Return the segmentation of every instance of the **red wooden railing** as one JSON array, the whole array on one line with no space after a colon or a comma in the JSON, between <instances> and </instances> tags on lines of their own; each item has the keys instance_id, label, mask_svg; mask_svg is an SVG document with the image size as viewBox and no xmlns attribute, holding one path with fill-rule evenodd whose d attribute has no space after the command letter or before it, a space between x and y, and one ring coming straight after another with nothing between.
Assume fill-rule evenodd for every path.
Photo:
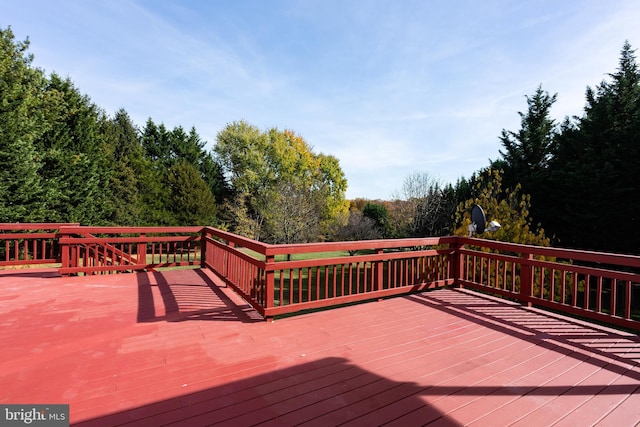
<instances>
[{"instance_id":1,"label":"red wooden railing","mask_svg":"<svg viewBox=\"0 0 640 427\"><path fill-rule=\"evenodd\" d=\"M200 239L202 227L91 227L69 226L60 228L59 237L61 265L60 274L124 272L165 267L200 265Z\"/></svg>"},{"instance_id":2,"label":"red wooden railing","mask_svg":"<svg viewBox=\"0 0 640 427\"><path fill-rule=\"evenodd\" d=\"M640 257L634 256L532 246L457 237L282 245L268 245L207 227L204 231L203 245L206 254L203 265L215 271L248 300L265 317L406 293L448 285L463 286L509 298L528 305L534 305L630 329L640 330ZM361 255L340 257L322 258L321 253L358 250ZM289 255L306 254L308 259L288 261Z\"/></svg>"},{"instance_id":3,"label":"red wooden railing","mask_svg":"<svg viewBox=\"0 0 640 427\"><path fill-rule=\"evenodd\" d=\"M174 266L200 266L214 271L239 293L266 318L278 315L407 293L449 285L463 286L509 298L528 305L534 305L622 327L640 331L640 256L634 256L522 245L460 237L451 237L278 245L269 245L209 227L80 227L75 224L2 224L0 228L0 266L60 262L60 274L119 272ZM340 251L357 252L355 256L339 256Z\"/></svg>"},{"instance_id":4,"label":"red wooden railing","mask_svg":"<svg viewBox=\"0 0 640 427\"><path fill-rule=\"evenodd\" d=\"M385 240L277 245L270 245L244 238L212 228L204 228L203 233L204 265L219 274L266 318L278 315L407 293L453 284L454 280L450 273L457 258L453 256L457 239L453 237ZM325 256L340 251L358 251L358 256ZM289 261L290 256L304 254L306 259Z\"/></svg>"},{"instance_id":5,"label":"red wooden railing","mask_svg":"<svg viewBox=\"0 0 640 427\"><path fill-rule=\"evenodd\" d=\"M465 246L456 251L459 257L456 283L465 286L507 297L528 305L534 305L626 328L640 330L640 257L636 256L523 245L477 239L459 238L459 243Z\"/></svg>"},{"instance_id":6,"label":"red wooden railing","mask_svg":"<svg viewBox=\"0 0 640 427\"><path fill-rule=\"evenodd\" d=\"M26 224L20 223L0 223L0 267L26 265L60 264L60 252L58 246L58 231L61 227L68 226L78 226L78 224L60 223L30 223Z\"/></svg>"}]
</instances>

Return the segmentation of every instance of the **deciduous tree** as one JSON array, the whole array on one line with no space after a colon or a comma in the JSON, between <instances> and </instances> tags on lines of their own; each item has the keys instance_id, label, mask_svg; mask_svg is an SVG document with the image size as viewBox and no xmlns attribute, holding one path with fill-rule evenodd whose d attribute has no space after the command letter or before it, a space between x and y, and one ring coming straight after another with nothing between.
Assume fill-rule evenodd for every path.
<instances>
[{"instance_id":1,"label":"deciduous tree","mask_svg":"<svg viewBox=\"0 0 640 427\"><path fill-rule=\"evenodd\" d=\"M529 214L530 204L530 196L520 193L520 186L512 190L502 188L502 173L496 170L488 169L482 175L477 184L478 196L468 200L458 206L456 213L456 235L468 235L468 227L471 223L470 212L473 205L481 205L487 217L487 221L495 220L501 224L501 228L497 231L492 233L487 232L478 237L489 239L517 243L549 246L550 242L544 233L544 229L532 226L532 220Z\"/></svg>"},{"instance_id":2,"label":"deciduous tree","mask_svg":"<svg viewBox=\"0 0 640 427\"><path fill-rule=\"evenodd\" d=\"M322 154L316 154L303 138L291 131L281 131L274 129L263 132L248 123L241 121L229 124L218 134L217 143L214 149L234 192L244 195L243 200L247 205L246 211L261 228L260 237L267 241L279 241L284 238L290 240L292 235L301 240L306 240L316 233L310 229L319 223L322 230L329 228L328 224L347 211L347 203L344 198L346 187L346 180L335 157ZM305 232L290 233L290 227L284 230L285 224L281 221L283 212L300 202L302 194L307 200L304 206L299 204L306 217L299 222L311 228ZM289 196L292 200L284 200Z\"/></svg>"},{"instance_id":3,"label":"deciduous tree","mask_svg":"<svg viewBox=\"0 0 640 427\"><path fill-rule=\"evenodd\" d=\"M455 189L451 186L445 186L437 179L425 172L415 172L405 178L401 192L395 196L397 200L402 200L401 208L397 213L402 217L396 220L404 230L402 234L415 237L447 235L451 233L453 217L457 204Z\"/></svg>"}]
</instances>

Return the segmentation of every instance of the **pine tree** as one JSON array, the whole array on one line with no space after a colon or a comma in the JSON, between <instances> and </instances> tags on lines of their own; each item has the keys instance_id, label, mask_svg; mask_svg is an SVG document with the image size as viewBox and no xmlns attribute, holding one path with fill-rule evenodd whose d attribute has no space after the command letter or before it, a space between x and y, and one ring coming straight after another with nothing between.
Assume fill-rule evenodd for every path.
<instances>
[{"instance_id":1,"label":"pine tree","mask_svg":"<svg viewBox=\"0 0 640 427\"><path fill-rule=\"evenodd\" d=\"M505 151L499 150L502 158L492 164L492 168L504 170L503 182L505 187L513 189L518 186L531 197L531 214L534 221L538 223L546 224L549 211L547 181L549 165L553 155L553 145L558 133L556 124L550 115L550 111L557 98L557 94L551 95L539 86L534 94L526 97L528 108L526 113L520 112L521 126L517 132L503 130L500 139Z\"/></svg>"},{"instance_id":2,"label":"pine tree","mask_svg":"<svg viewBox=\"0 0 640 427\"><path fill-rule=\"evenodd\" d=\"M170 169L168 179L168 185L171 198L171 206L174 217L178 225L214 225L216 220L216 206L214 198L205 182L202 179L197 169L186 161L182 161Z\"/></svg>"},{"instance_id":3,"label":"pine tree","mask_svg":"<svg viewBox=\"0 0 640 427\"><path fill-rule=\"evenodd\" d=\"M532 97L526 96L528 107L527 113L518 112L521 118L521 129L517 132L503 130L500 139L505 150L500 152L505 164L505 183L511 187L520 182L525 189L529 190L528 186L532 184L537 174L545 170L551 157L553 140L557 132L554 120L550 118L550 109L557 99L557 94L551 96L539 86Z\"/></svg>"},{"instance_id":4,"label":"pine tree","mask_svg":"<svg viewBox=\"0 0 640 427\"><path fill-rule=\"evenodd\" d=\"M143 156L143 151L139 139L137 130L125 109L120 109L112 119L104 121L103 127L108 155L111 160L110 186L112 194L111 204L112 210L109 218L109 222L116 225L142 225L142 214L143 208L139 191L139 179L148 168L148 163Z\"/></svg>"},{"instance_id":5,"label":"pine tree","mask_svg":"<svg viewBox=\"0 0 640 427\"><path fill-rule=\"evenodd\" d=\"M59 93L61 102L60 107L52 118L50 129L35 141L42 154L42 166L39 172L44 181L48 201L47 205L51 216L56 216L55 220L61 222L78 222L84 224L98 225L107 223L111 208L111 195L109 162L104 149L104 139L102 131L102 122L105 118L101 110L86 96L81 94L69 79L62 79L54 73L49 79L48 90Z\"/></svg>"},{"instance_id":6,"label":"pine tree","mask_svg":"<svg viewBox=\"0 0 640 427\"><path fill-rule=\"evenodd\" d=\"M49 128L48 113L56 108L56 94L46 90L46 81L43 71L32 67L33 55L28 53L29 41L16 42L11 28L0 29L0 222L22 222L41 221L47 219L48 208L44 202L44 195L38 170L41 164L41 157L33 142Z\"/></svg>"},{"instance_id":7,"label":"pine tree","mask_svg":"<svg viewBox=\"0 0 640 427\"><path fill-rule=\"evenodd\" d=\"M617 72L609 75L611 81L604 81L594 89L587 87L585 112L582 118L564 121L562 131L554 148L554 159L547 189L549 193L549 203L557 206L548 211L557 219L553 228L560 238L563 245L591 249L626 252L638 252L637 242L640 238L640 181L637 176L640 162L640 74L631 45L627 41L623 47Z\"/></svg>"}]
</instances>

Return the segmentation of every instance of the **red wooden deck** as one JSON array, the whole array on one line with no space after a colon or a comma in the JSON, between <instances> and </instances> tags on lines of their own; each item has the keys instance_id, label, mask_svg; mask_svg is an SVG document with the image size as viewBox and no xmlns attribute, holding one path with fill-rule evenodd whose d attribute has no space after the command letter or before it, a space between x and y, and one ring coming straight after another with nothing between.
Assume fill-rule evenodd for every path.
<instances>
[{"instance_id":1,"label":"red wooden deck","mask_svg":"<svg viewBox=\"0 0 640 427\"><path fill-rule=\"evenodd\" d=\"M632 426L640 423L640 341L637 336L571 320L459 290L441 290L265 322L207 270L184 270L107 276L59 277L23 270L0 271L0 403L70 403L71 423L84 426L245 425L289 426L294 425L473 425L486 426L519 425L589 425Z\"/></svg>"}]
</instances>

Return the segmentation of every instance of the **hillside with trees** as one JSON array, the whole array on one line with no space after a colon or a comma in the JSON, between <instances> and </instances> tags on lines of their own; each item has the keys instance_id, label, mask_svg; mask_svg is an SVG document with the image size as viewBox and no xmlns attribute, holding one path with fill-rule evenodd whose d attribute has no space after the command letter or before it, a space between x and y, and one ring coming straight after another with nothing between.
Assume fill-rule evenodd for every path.
<instances>
[{"instance_id":1,"label":"hillside with trees","mask_svg":"<svg viewBox=\"0 0 640 427\"><path fill-rule=\"evenodd\" d=\"M212 225L270 243L387 238L465 234L471 205L481 203L490 218L504 225L500 232L486 237L510 241L640 254L640 178L640 73L633 48L625 41L617 70L593 88L587 86L583 114L566 118L559 123L552 119L551 110L558 97L539 86L526 100L527 111L518 113L522 123L519 130L504 130L498 137L503 147L487 167L453 183L444 183L421 171L407 176L401 189L389 200L345 200L347 181L336 156L315 152L307 141L292 130L260 129L244 121L232 122L219 132L210 152L194 127L170 129L150 118L140 128L123 108L110 116L76 88L71 79L37 69L27 41L16 41L10 28L0 30L0 222L76 222L93 225Z\"/></svg>"}]
</instances>

